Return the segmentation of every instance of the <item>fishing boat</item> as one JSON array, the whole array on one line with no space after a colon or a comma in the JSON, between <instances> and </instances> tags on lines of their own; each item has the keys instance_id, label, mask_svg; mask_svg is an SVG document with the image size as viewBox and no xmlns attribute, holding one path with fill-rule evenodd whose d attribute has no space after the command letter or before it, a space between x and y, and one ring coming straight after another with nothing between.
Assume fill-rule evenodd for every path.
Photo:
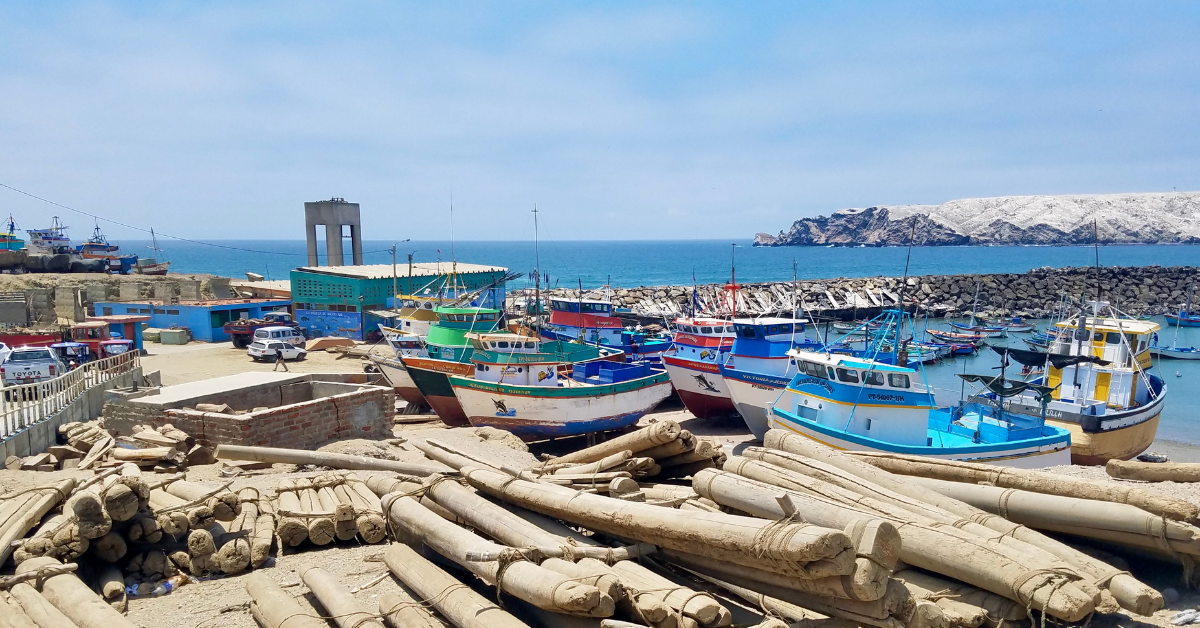
<instances>
[{"instance_id":1,"label":"fishing boat","mask_svg":"<svg viewBox=\"0 0 1200 628\"><path fill-rule=\"evenodd\" d=\"M57 216L53 216L51 227L44 229L32 229L26 230L30 237L27 247L29 255L54 255L75 253L72 249L70 239L66 234L67 226L62 224Z\"/></svg>"},{"instance_id":2,"label":"fishing boat","mask_svg":"<svg viewBox=\"0 0 1200 628\"><path fill-rule=\"evenodd\" d=\"M1047 423L1070 431L1072 436L1072 460L1075 464L1100 465L1112 459L1128 460L1143 452L1153 442L1167 394L1167 388L1162 378L1150 372L1152 336L1161 328L1156 322L1136 320L1122 315L1103 301L1092 302L1090 315L1082 312L1055 324L1060 334L1045 352L1006 350L1012 358L1025 365L1046 370L1046 376L1031 381L1052 390L1044 409L1040 394L1029 391L1003 399L1003 408L1005 412L1038 415L1044 411Z\"/></svg>"},{"instance_id":3,"label":"fishing boat","mask_svg":"<svg viewBox=\"0 0 1200 628\"><path fill-rule=\"evenodd\" d=\"M735 339L732 347L724 362L718 363L719 371L727 386L734 406L755 438L762 440L767 430L767 409L783 390L796 372L788 351L798 348L816 348L822 345L804 338L805 324L797 319L769 317L734 319Z\"/></svg>"},{"instance_id":4,"label":"fishing boat","mask_svg":"<svg viewBox=\"0 0 1200 628\"><path fill-rule=\"evenodd\" d=\"M367 356L400 397L409 403L424 405L429 405L424 396L414 382L402 360L405 357L429 357L423 341L423 336L393 328L378 325L385 340L394 352L393 358L372 354Z\"/></svg>"},{"instance_id":5,"label":"fishing boat","mask_svg":"<svg viewBox=\"0 0 1200 628\"><path fill-rule=\"evenodd\" d=\"M136 264L138 257L131 254L119 255L119 246L109 243L101 228L96 224L92 236L74 250L84 259L106 259L109 263L109 271L127 275Z\"/></svg>"},{"instance_id":6,"label":"fishing boat","mask_svg":"<svg viewBox=\"0 0 1200 628\"><path fill-rule=\"evenodd\" d=\"M399 356L400 361L424 400L446 425L453 427L468 426L469 422L450 385L448 375L473 375L475 366L469 361L475 348L466 337L467 332L496 332L499 320L499 311L495 309L475 307L439 307L435 309L439 321L431 327L425 339L426 355Z\"/></svg>"},{"instance_id":7,"label":"fishing boat","mask_svg":"<svg viewBox=\"0 0 1200 628\"><path fill-rule=\"evenodd\" d=\"M1200 359L1200 350L1195 347L1178 347L1179 328L1188 325L1176 324L1172 343L1170 347L1164 347L1159 345L1159 338L1156 332L1152 337L1152 353L1160 358L1192 360ZM1184 320L1186 314L1190 309L1192 294L1192 290L1189 286L1187 302L1179 314L1180 320Z\"/></svg>"},{"instance_id":8,"label":"fishing boat","mask_svg":"<svg viewBox=\"0 0 1200 628\"><path fill-rule=\"evenodd\" d=\"M539 332L542 338L549 340L571 341L580 340L590 344L620 349L631 359L659 356L671 346L671 339L667 335L648 331L637 327L626 327L621 320L613 315L613 304L607 300L585 299L550 298L551 313L548 324L540 328Z\"/></svg>"},{"instance_id":9,"label":"fishing boat","mask_svg":"<svg viewBox=\"0 0 1200 628\"><path fill-rule=\"evenodd\" d=\"M952 322L947 324L961 333L976 335L989 338L1000 338L1007 337L1008 328L997 326L983 326L972 324L965 324Z\"/></svg>"},{"instance_id":10,"label":"fishing boat","mask_svg":"<svg viewBox=\"0 0 1200 628\"><path fill-rule=\"evenodd\" d=\"M681 317L674 321L673 345L663 356L663 363L673 385L685 407L696 417L705 418L728 416L737 414L725 380L721 376L719 367L732 348L734 341L734 325L729 321L715 318Z\"/></svg>"},{"instance_id":11,"label":"fishing boat","mask_svg":"<svg viewBox=\"0 0 1200 628\"><path fill-rule=\"evenodd\" d=\"M976 346L985 345L987 336L980 334L951 332L932 329L928 329L926 333L936 339L950 343L970 343Z\"/></svg>"},{"instance_id":12,"label":"fishing boat","mask_svg":"<svg viewBox=\"0 0 1200 628\"><path fill-rule=\"evenodd\" d=\"M1172 314L1166 314L1166 318L1168 325L1176 327L1200 327L1200 313L1191 312L1192 292L1192 287L1189 285L1187 300L1179 312Z\"/></svg>"},{"instance_id":13,"label":"fishing boat","mask_svg":"<svg viewBox=\"0 0 1200 628\"><path fill-rule=\"evenodd\" d=\"M1000 317L996 318L984 318L983 320L991 326L1003 328L1009 332L1032 332L1035 328L1034 324L1027 321L1021 317Z\"/></svg>"},{"instance_id":14,"label":"fishing boat","mask_svg":"<svg viewBox=\"0 0 1200 628\"><path fill-rule=\"evenodd\" d=\"M824 352L792 351L798 370L779 399L770 405L770 427L798 433L836 449L906 454L1027 468L1034 468L1070 463L1071 433L1031 416L1007 414L1002 407L988 399L974 396L954 407L939 408L922 371L866 357L849 357ZM893 310L880 315L901 324L907 315ZM1014 381L1005 390L1031 388L1030 384ZM893 361L900 358L893 352Z\"/></svg>"},{"instance_id":15,"label":"fishing boat","mask_svg":"<svg viewBox=\"0 0 1200 628\"><path fill-rule=\"evenodd\" d=\"M157 243L156 236L152 227L151 231L152 239L152 246L150 247L155 253L155 257L141 258L137 258L134 270L137 274L159 276L165 275L169 272L170 261L158 261L163 258L162 252Z\"/></svg>"},{"instance_id":16,"label":"fishing boat","mask_svg":"<svg viewBox=\"0 0 1200 628\"><path fill-rule=\"evenodd\" d=\"M25 249L25 240L17 235L17 228L15 224L15 219L10 215L7 224L7 231L0 234L0 250L8 250L13 251Z\"/></svg>"},{"instance_id":17,"label":"fishing boat","mask_svg":"<svg viewBox=\"0 0 1200 628\"><path fill-rule=\"evenodd\" d=\"M558 341L539 341L534 338L512 341L510 334L467 334L475 347L471 360L475 367L473 376L450 375L450 383L471 425L503 429L527 441L541 440L625 428L635 423L672 393L667 372L644 361L626 363L623 353L619 349Z\"/></svg>"}]
</instances>

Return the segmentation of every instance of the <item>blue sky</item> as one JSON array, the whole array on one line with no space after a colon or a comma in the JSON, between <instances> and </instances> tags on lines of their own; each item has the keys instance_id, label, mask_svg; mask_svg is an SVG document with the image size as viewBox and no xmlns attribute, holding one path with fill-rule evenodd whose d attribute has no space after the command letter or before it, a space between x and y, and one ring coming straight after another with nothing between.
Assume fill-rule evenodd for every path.
<instances>
[{"instance_id":1,"label":"blue sky","mask_svg":"<svg viewBox=\"0 0 1200 628\"><path fill-rule=\"evenodd\" d=\"M493 3L182 3L25 2L0 4L0 183L133 224L197 238L302 238L302 202L338 196L361 203L368 238L448 239L451 195L458 239L531 239L533 203L557 239L748 238L758 231L776 232L800 217L877 204L930 203L975 196L1200 189L1200 4L1067 2ZM87 234L91 221L0 188L0 210L30 229L61 213L77 239ZM116 238L138 234L108 225Z\"/></svg>"}]
</instances>

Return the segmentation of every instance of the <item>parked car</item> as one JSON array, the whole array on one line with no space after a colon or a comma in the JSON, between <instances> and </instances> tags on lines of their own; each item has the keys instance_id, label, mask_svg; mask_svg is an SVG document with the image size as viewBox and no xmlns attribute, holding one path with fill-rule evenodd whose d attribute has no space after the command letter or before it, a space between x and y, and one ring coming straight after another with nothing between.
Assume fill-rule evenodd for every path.
<instances>
[{"instance_id":1,"label":"parked car","mask_svg":"<svg viewBox=\"0 0 1200 628\"><path fill-rule=\"evenodd\" d=\"M246 353L255 361L275 361L278 354L281 354L284 360L303 360L307 354L307 350L295 346L287 342L268 340L257 340L249 345Z\"/></svg>"},{"instance_id":2,"label":"parked car","mask_svg":"<svg viewBox=\"0 0 1200 628\"><path fill-rule=\"evenodd\" d=\"M300 331L299 327L274 325L276 326L261 327L253 332L253 342L273 341L277 341L289 343L295 345L303 346L306 341L304 337Z\"/></svg>"},{"instance_id":3,"label":"parked car","mask_svg":"<svg viewBox=\"0 0 1200 628\"><path fill-rule=\"evenodd\" d=\"M289 312L283 311L266 312L261 319L241 319L226 323L223 327L224 331L231 336L231 340L234 347L239 348L247 347L256 338L255 334L258 330L268 327L278 326L291 327L299 334L301 330Z\"/></svg>"},{"instance_id":4,"label":"parked car","mask_svg":"<svg viewBox=\"0 0 1200 628\"><path fill-rule=\"evenodd\" d=\"M0 367L0 378L5 386L16 386L44 382L58 377L67 372L68 368L49 347L20 347L13 349ZM10 394L5 392L6 399L11 399ZM36 398L39 394L35 392L32 398ZM22 393L23 398L30 396Z\"/></svg>"}]
</instances>

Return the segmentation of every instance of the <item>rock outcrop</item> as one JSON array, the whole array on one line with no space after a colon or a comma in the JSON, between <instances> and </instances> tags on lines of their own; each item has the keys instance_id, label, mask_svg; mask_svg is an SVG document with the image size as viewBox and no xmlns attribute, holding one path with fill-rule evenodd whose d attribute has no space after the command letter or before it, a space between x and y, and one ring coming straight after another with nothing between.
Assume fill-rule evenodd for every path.
<instances>
[{"instance_id":1,"label":"rock outcrop","mask_svg":"<svg viewBox=\"0 0 1200 628\"><path fill-rule=\"evenodd\" d=\"M789 229L774 236L762 232L755 236L754 246L875 246L908 245L911 233L914 246L964 245L1053 245L1092 244L1096 236L1102 244L1200 244L1200 192L1172 192L1168 193L1002 197L954 200L940 205L877 206L864 209L842 209L830 215L798 220Z\"/></svg>"}]
</instances>

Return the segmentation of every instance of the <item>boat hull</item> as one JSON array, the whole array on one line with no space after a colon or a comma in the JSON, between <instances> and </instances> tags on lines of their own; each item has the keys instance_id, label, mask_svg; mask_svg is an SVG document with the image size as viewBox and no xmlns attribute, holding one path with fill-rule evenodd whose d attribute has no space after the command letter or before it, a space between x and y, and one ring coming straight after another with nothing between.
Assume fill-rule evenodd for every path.
<instances>
[{"instance_id":1,"label":"boat hull","mask_svg":"<svg viewBox=\"0 0 1200 628\"><path fill-rule=\"evenodd\" d=\"M713 418L731 416L737 414L726 383L715 363L700 362L668 356L664 356L664 365L671 382L687 410L699 418Z\"/></svg>"},{"instance_id":2,"label":"boat hull","mask_svg":"<svg viewBox=\"0 0 1200 628\"><path fill-rule=\"evenodd\" d=\"M769 427L768 408L777 401L790 381L789 377L737 371L733 369L722 368L721 372L728 388L735 408L741 416L750 432L759 440L763 439Z\"/></svg>"},{"instance_id":3,"label":"boat hull","mask_svg":"<svg viewBox=\"0 0 1200 628\"><path fill-rule=\"evenodd\" d=\"M895 445L872 439L863 438L826 427L793 414L777 409L771 414L770 427L796 433L838 450L912 454L935 458L1030 469L1072 464L1072 440L1064 434L1061 438L1041 439L1026 443L1020 441L976 447L948 448Z\"/></svg>"},{"instance_id":4,"label":"boat hull","mask_svg":"<svg viewBox=\"0 0 1200 628\"><path fill-rule=\"evenodd\" d=\"M1129 460L1148 449L1155 439L1161 412L1161 405L1152 415L1127 426L1099 432L1090 432L1083 430L1080 424L1068 421L1046 419L1047 424L1068 430L1072 434L1071 463L1079 465L1103 465L1112 459Z\"/></svg>"},{"instance_id":5,"label":"boat hull","mask_svg":"<svg viewBox=\"0 0 1200 628\"><path fill-rule=\"evenodd\" d=\"M1165 316L1167 324L1170 326L1183 327L1200 327L1200 317L1192 316L1184 317L1169 314Z\"/></svg>"},{"instance_id":6,"label":"boat hull","mask_svg":"<svg viewBox=\"0 0 1200 628\"><path fill-rule=\"evenodd\" d=\"M448 427L463 427L471 425L450 384L449 375L472 375L475 367L470 363L464 363L424 358L413 358L405 357L402 361L414 383L429 406Z\"/></svg>"},{"instance_id":7,"label":"boat hull","mask_svg":"<svg viewBox=\"0 0 1200 628\"><path fill-rule=\"evenodd\" d=\"M369 356L384 377L392 386L398 395L409 403L428 405L427 401L416 385L403 364L399 361L377 356Z\"/></svg>"},{"instance_id":8,"label":"boat hull","mask_svg":"<svg viewBox=\"0 0 1200 628\"><path fill-rule=\"evenodd\" d=\"M450 382L470 424L476 427L492 427L508 431L527 441L570 436L623 428L634 424L672 393L670 381L665 372L626 382L593 386L558 387L518 386L481 381L466 377L450 376Z\"/></svg>"},{"instance_id":9,"label":"boat hull","mask_svg":"<svg viewBox=\"0 0 1200 628\"><path fill-rule=\"evenodd\" d=\"M1200 360L1200 350L1192 348L1188 349L1152 348L1153 354L1160 358L1171 359L1194 360Z\"/></svg>"}]
</instances>

